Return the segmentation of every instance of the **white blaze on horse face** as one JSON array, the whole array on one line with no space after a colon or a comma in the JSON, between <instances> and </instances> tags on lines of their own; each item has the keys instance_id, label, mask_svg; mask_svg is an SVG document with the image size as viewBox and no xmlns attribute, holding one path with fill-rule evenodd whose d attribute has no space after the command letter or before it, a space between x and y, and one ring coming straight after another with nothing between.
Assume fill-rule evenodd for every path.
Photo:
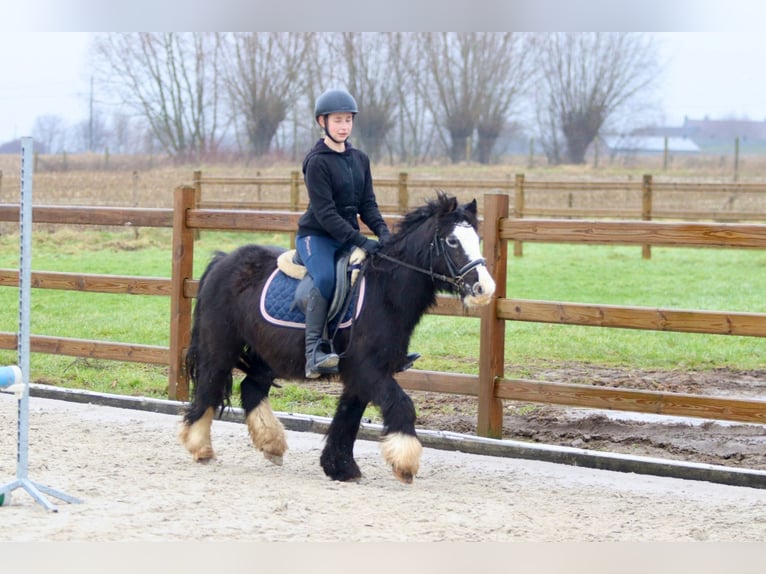
<instances>
[{"instance_id":1,"label":"white blaze on horse face","mask_svg":"<svg viewBox=\"0 0 766 574\"><path fill-rule=\"evenodd\" d=\"M478 272L478 282L471 286L471 294L464 297L463 301L466 306L482 306L489 303L495 291L496 286L494 280L485 265L480 265L474 269ZM469 261L475 261L482 258L479 236L473 227L467 223L459 223L453 230L453 234L459 241Z\"/></svg>"}]
</instances>

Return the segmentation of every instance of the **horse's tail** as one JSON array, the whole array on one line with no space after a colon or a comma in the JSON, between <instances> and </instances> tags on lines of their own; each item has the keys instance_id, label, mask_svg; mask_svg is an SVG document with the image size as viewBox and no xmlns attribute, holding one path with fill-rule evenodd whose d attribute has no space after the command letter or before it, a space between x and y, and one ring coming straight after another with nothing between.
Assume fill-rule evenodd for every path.
<instances>
[{"instance_id":1,"label":"horse's tail","mask_svg":"<svg viewBox=\"0 0 766 574\"><path fill-rule=\"evenodd\" d=\"M198 294L193 313L193 318L190 341L185 358L186 376L187 381L190 385L190 390L191 398L193 398L196 391L198 379L199 353L199 318L204 306L204 301L200 296L204 285L212 269L227 254L221 251L216 251L213 256L207 267L200 278L198 285Z\"/></svg>"}]
</instances>

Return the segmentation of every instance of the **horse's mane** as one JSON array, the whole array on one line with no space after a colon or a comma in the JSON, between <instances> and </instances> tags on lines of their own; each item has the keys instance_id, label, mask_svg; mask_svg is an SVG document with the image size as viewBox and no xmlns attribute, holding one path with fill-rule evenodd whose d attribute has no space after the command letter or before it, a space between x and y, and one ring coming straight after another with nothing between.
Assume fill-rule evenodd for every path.
<instances>
[{"instance_id":1,"label":"horse's mane","mask_svg":"<svg viewBox=\"0 0 766 574\"><path fill-rule=\"evenodd\" d=\"M399 223L396 229L396 237L400 238L410 234L413 230L418 229L429 219L434 218L437 222L437 227L444 223L444 217L449 216L448 222L466 221L476 229L478 223L475 209L466 209L467 206L459 205L457 200L454 196L450 196L441 190L437 190L437 196L429 200L422 206L407 213Z\"/></svg>"}]
</instances>

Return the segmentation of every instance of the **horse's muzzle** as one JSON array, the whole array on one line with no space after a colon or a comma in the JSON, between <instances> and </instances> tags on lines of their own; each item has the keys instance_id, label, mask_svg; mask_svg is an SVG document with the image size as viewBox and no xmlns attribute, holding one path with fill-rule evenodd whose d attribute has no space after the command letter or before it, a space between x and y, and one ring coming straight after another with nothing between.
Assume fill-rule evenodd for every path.
<instances>
[{"instance_id":1,"label":"horse's muzzle","mask_svg":"<svg viewBox=\"0 0 766 574\"><path fill-rule=\"evenodd\" d=\"M463 298L464 305L468 307L474 307L487 305L491 300L494 294L496 286L495 281L489 273L485 266L482 265L476 269L477 273L477 281L470 286L470 290L468 290Z\"/></svg>"}]
</instances>

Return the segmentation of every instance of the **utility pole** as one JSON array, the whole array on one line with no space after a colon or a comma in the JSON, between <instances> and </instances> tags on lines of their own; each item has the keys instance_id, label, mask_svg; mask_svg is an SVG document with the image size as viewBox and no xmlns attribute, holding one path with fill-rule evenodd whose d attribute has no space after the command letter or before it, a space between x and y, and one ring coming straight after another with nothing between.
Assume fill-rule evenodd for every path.
<instances>
[{"instance_id":1,"label":"utility pole","mask_svg":"<svg viewBox=\"0 0 766 574\"><path fill-rule=\"evenodd\" d=\"M89 111L89 118L88 141L88 147L89 151L94 152L94 85L94 81L93 76L91 76L90 83Z\"/></svg>"}]
</instances>

